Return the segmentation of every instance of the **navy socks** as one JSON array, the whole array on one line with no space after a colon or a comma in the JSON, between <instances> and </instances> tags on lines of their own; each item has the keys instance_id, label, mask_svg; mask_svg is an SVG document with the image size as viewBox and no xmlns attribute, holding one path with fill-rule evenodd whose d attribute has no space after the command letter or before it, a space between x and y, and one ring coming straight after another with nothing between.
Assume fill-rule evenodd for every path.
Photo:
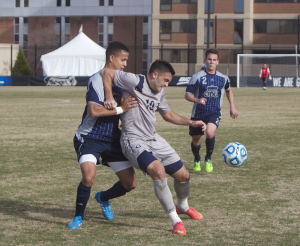
<instances>
[{"instance_id":1,"label":"navy socks","mask_svg":"<svg viewBox=\"0 0 300 246\"><path fill-rule=\"evenodd\" d=\"M112 187L105 191L103 191L100 193L100 197L101 201L107 201L111 199L125 195L128 192L121 183L122 182L118 181Z\"/></svg>"},{"instance_id":2,"label":"navy socks","mask_svg":"<svg viewBox=\"0 0 300 246\"><path fill-rule=\"evenodd\" d=\"M215 137L214 137L210 139L206 138L206 152L205 161L210 160L211 160L211 156L213 152L214 148L215 141Z\"/></svg>"},{"instance_id":3,"label":"navy socks","mask_svg":"<svg viewBox=\"0 0 300 246\"><path fill-rule=\"evenodd\" d=\"M191 146L192 154L193 152L195 159L194 157L194 162L199 162L201 159L199 152L201 147L201 143L199 146L195 147L193 144L193 142L191 142Z\"/></svg>"},{"instance_id":4,"label":"navy socks","mask_svg":"<svg viewBox=\"0 0 300 246\"><path fill-rule=\"evenodd\" d=\"M76 208L75 218L77 216L81 216L83 220L84 216L84 211L89 199L91 190L91 187L87 187L82 184L82 182L80 182L80 183L77 190Z\"/></svg>"}]
</instances>

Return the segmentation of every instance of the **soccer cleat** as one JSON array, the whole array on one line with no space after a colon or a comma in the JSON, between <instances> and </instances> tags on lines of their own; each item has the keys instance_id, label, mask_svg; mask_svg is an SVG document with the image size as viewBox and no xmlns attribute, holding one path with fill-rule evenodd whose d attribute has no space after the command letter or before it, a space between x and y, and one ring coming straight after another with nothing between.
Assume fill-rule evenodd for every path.
<instances>
[{"instance_id":1,"label":"soccer cleat","mask_svg":"<svg viewBox=\"0 0 300 246\"><path fill-rule=\"evenodd\" d=\"M176 210L177 214L185 214L189 216L191 218L197 220L203 220L204 218L204 217L201 213L197 212L194 208L190 207L189 208L187 212L184 212L178 209L176 205Z\"/></svg>"},{"instance_id":2,"label":"soccer cleat","mask_svg":"<svg viewBox=\"0 0 300 246\"><path fill-rule=\"evenodd\" d=\"M72 220L73 221L68 224L68 228L72 229L76 229L80 228L80 225L81 227L83 221L82 220L81 216L77 216Z\"/></svg>"},{"instance_id":3,"label":"soccer cleat","mask_svg":"<svg viewBox=\"0 0 300 246\"><path fill-rule=\"evenodd\" d=\"M111 202L109 201L101 201L100 197L100 193L102 192L98 192L97 194L96 192L95 198L100 205L102 209L102 212L104 216L107 220L113 220L113 215L112 211L110 207Z\"/></svg>"},{"instance_id":4,"label":"soccer cleat","mask_svg":"<svg viewBox=\"0 0 300 246\"><path fill-rule=\"evenodd\" d=\"M266 90L268 88L264 87L263 86L263 90Z\"/></svg>"},{"instance_id":5,"label":"soccer cleat","mask_svg":"<svg viewBox=\"0 0 300 246\"><path fill-rule=\"evenodd\" d=\"M184 227L184 224L181 222L177 222L173 227L173 233L179 235L186 235L186 231Z\"/></svg>"},{"instance_id":6,"label":"soccer cleat","mask_svg":"<svg viewBox=\"0 0 300 246\"><path fill-rule=\"evenodd\" d=\"M197 162L196 160L193 164L193 170L196 171L201 171L200 161Z\"/></svg>"},{"instance_id":7,"label":"soccer cleat","mask_svg":"<svg viewBox=\"0 0 300 246\"><path fill-rule=\"evenodd\" d=\"M205 170L208 174L209 173L213 171L213 166L211 160L207 160L206 162L205 160Z\"/></svg>"}]
</instances>

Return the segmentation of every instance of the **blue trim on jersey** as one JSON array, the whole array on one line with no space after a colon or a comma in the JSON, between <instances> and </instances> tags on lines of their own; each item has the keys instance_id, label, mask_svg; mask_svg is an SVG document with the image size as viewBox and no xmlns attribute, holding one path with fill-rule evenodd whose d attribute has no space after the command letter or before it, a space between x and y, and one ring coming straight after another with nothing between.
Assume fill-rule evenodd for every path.
<instances>
[{"instance_id":1,"label":"blue trim on jersey","mask_svg":"<svg viewBox=\"0 0 300 246\"><path fill-rule=\"evenodd\" d=\"M152 92L156 94L158 92L156 92L152 89L148 80L147 76L145 76L146 80L147 83Z\"/></svg>"},{"instance_id":2,"label":"blue trim on jersey","mask_svg":"<svg viewBox=\"0 0 300 246\"><path fill-rule=\"evenodd\" d=\"M87 86L89 86L86 94L86 98L87 102L94 102L103 106L105 104L101 101L100 101L98 96L94 88L92 83L91 83Z\"/></svg>"},{"instance_id":3,"label":"blue trim on jersey","mask_svg":"<svg viewBox=\"0 0 300 246\"><path fill-rule=\"evenodd\" d=\"M134 88L140 92L142 92L144 81L145 77L140 75L139 76L140 80L138 84L138 85Z\"/></svg>"}]
</instances>

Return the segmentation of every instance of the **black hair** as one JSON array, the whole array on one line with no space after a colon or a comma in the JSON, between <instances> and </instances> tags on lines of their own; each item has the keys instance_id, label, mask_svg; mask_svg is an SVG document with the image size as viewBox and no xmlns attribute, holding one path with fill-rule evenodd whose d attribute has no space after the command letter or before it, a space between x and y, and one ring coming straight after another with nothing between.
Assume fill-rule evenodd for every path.
<instances>
[{"instance_id":1,"label":"black hair","mask_svg":"<svg viewBox=\"0 0 300 246\"><path fill-rule=\"evenodd\" d=\"M212 48L208 49L207 49L205 53L205 57L207 58L208 54L213 53L211 54L216 54L218 56L218 60L219 58L220 53L218 49Z\"/></svg>"},{"instance_id":2,"label":"black hair","mask_svg":"<svg viewBox=\"0 0 300 246\"><path fill-rule=\"evenodd\" d=\"M151 65L149 70L149 74L154 73L152 72L157 71L159 74L162 73L170 72L173 77L175 75L175 71L171 64L168 62L164 60L155 60Z\"/></svg>"},{"instance_id":3,"label":"black hair","mask_svg":"<svg viewBox=\"0 0 300 246\"><path fill-rule=\"evenodd\" d=\"M108 46L106 50L106 62L109 62L109 58L111 54L112 55L117 56L118 54L121 50L125 51L129 53L129 48L123 43L118 41L114 41L112 42L108 45Z\"/></svg>"}]
</instances>

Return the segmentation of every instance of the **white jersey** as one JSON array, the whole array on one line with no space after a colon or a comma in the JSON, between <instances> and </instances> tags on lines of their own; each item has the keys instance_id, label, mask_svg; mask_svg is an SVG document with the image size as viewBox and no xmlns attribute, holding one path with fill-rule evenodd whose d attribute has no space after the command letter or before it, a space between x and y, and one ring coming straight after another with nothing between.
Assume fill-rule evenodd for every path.
<instances>
[{"instance_id":1,"label":"white jersey","mask_svg":"<svg viewBox=\"0 0 300 246\"><path fill-rule=\"evenodd\" d=\"M167 104L164 89L159 93L153 91L150 86L146 76L142 75L137 75L116 70L115 72L114 83L117 86L123 89L123 97L124 99L131 95L137 99L139 106L131 109L121 115L122 125L122 131L121 140L132 138L147 140L155 140L157 132L156 133L155 126L156 119L155 112L157 111L160 113L166 113L170 111L169 105Z\"/></svg>"}]
</instances>

